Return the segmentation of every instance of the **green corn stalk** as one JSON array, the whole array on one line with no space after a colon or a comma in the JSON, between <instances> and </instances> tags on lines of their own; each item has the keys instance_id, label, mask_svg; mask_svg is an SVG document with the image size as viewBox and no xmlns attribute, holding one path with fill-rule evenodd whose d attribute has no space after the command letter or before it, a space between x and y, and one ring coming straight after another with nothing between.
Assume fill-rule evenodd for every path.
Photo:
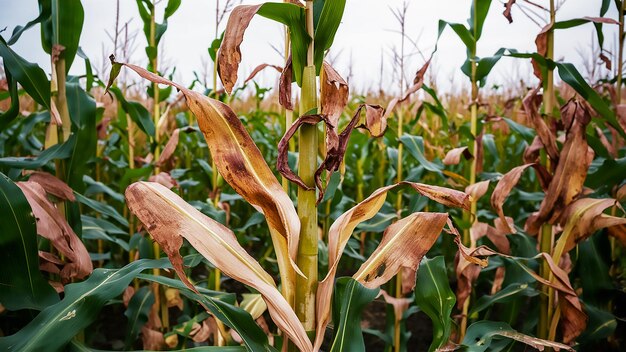
<instances>
[{"instance_id":1,"label":"green corn stalk","mask_svg":"<svg viewBox=\"0 0 626 352\"><path fill-rule=\"evenodd\" d=\"M315 323L315 297L317 285L318 249L318 226L315 187L312 191L298 188L298 213L301 223L301 229L297 262L298 266L306 276L306 278L298 276L296 280L295 305L295 310L306 331L314 331ZM303 125L300 129L299 136L299 153L298 174L306 184L314 186L314 174L317 168L318 130L316 126ZM314 41L312 40L308 47L306 65L303 74L301 114L317 109L317 99L316 72L314 58ZM307 32L312 39L314 36L314 24L313 1L307 1L305 15Z\"/></svg>"}]
</instances>

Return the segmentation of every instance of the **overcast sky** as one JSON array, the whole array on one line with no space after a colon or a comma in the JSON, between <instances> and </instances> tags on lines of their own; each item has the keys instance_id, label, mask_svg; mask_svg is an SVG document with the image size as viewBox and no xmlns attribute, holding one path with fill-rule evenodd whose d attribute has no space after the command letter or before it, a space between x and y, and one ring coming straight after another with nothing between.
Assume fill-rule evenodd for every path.
<instances>
[{"instance_id":1,"label":"overcast sky","mask_svg":"<svg viewBox=\"0 0 626 352\"><path fill-rule=\"evenodd\" d=\"M397 31L400 27L390 10L400 8L404 0L348 0L343 20L329 55L333 58L336 69L345 77L352 71L351 88L359 91L378 87L380 80L381 52L384 65L383 89L398 89L392 78L393 68L391 53L394 46L399 47L401 38ZM163 38L164 66L177 68L175 79L187 85L193 80L193 71L201 73L208 60L207 49L215 35L215 0L182 0L182 5L170 19L168 30ZM541 28L528 18L518 6L513 9L514 24L509 24L502 14L504 0L493 0L478 49L478 56L489 56L502 47L515 48L521 51L534 51L534 37ZM425 55L429 54L435 43L438 19L466 23L470 8L471 0L409 0L406 33ZM115 25L116 0L84 0L85 22L81 38L81 46L97 68L102 68L114 47L106 32L112 33ZM242 48L243 60L239 77L244 77L259 63L281 64L283 58L271 47L282 48L282 27L268 20L260 17L253 20L246 34ZM440 88L457 90L465 84L459 68L465 58L465 50L462 43L450 29L441 38L432 71ZM595 37L592 24L587 24L577 28L558 31L556 35L556 57L576 64L583 73L583 61L591 58L591 45ZM6 38L16 25L22 25L38 16L38 6L36 0L0 0L0 28L7 27ZM120 23L130 22L131 32L138 31L135 49L131 62L146 64L144 49L145 41L134 0L120 0ZM49 73L49 59L41 48L38 27L25 34L13 48L28 60L37 62ZM529 64L505 58L496 67L490 83L507 83L532 76ZM598 16L601 0L567 0L558 12L556 21L585 16ZM606 49L613 51L617 25L605 25ZM409 78L423 62L422 56L416 54L407 60L406 69ZM262 84L273 85L277 78L276 72L268 72L259 77ZM71 69L74 74L84 73L84 66L78 58ZM415 52L413 44L406 42L406 53ZM613 7L607 16L615 17L617 12ZM547 6L548 0L534 0L539 4ZM258 1L243 0L244 4L258 3ZM161 1L161 12L166 1Z\"/></svg>"}]
</instances>

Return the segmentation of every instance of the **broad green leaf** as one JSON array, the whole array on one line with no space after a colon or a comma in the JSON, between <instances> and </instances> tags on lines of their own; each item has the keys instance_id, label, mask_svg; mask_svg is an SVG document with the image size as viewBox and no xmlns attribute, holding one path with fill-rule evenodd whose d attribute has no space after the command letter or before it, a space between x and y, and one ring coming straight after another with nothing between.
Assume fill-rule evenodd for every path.
<instances>
[{"instance_id":1,"label":"broad green leaf","mask_svg":"<svg viewBox=\"0 0 626 352\"><path fill-rule=\"evenodd\" d=\"M346 3L346 0L319 0L314 2L314 11L317 12L315 8L321 5L323 6L318 18L315 22L314 48L315 56L314 60L317 72L319 75L325 53L331 46L334 40L335 35L342 19Z\"/></svg>"},{"instance_id":2,"label":"broad green leaf","mask_svg":"<svg viewBox=\"0 0 626 352\"><path fill-rule=\"evenodd\" d=\"M40 313L27 325L14 335L0 338L0 349L5 351L12 350L32 351L37 350L53 351L62 349L68 342L82 330L86 328L96 319L101 308L110 300L120 295L141 270L157 268L165 268L170 265L166 258L158 260L138 260L118 270L110 269L96 269L88 279L82 282L65 285L65 296L61 301L53 305L49 306Z\"/></svg>"},{"instance_id":3,"label":"broad green leaf","mask_svg":"<svg viewBox=\"0 0 626 352\"><path fill-rule=\"evenodd\" d=\"M487 16L491 4L491 0L472 0L472 4L470 12L469 29L473 36L476 42L480 39L485 20Z\"/></svg>"},{"instance_id":4,"label":"broad green leaf","mask_svg":"<svg viewBox=\"0 0 626 352\"><path fill-rule=\"evenodd\" d=\"M35 169L40 168L49 163L50 161L60 159L67 159L72 155L76 141L76 136L72 134L64 144L57 144L45 150L35 157L8 157L0 158L0 166L12 167L12 168Z\"/></svg>"},{"instance_id":5,"label":"broad green leaf","mask_svg":"<svg viewBox=\"0 0 626 352\"><path fill-rule=\"evenodd\" d=\"M604 100L600 96L586 81L572 63L557 63L556 64L560 78L577 92L584 99L592 106L594 110L614 128L618 131L623 138L626 138L626 132L621 127L617 120L614 112Z\"/></svg>"},{"instance_id":6,"label":"broad green leaf","mask_svg":"<svg viewBox=\"0 0 626 352\"><path fill-rule=\"evenodd\" d=\"M144 286L137 290L130 300L127 308L124 314L127 317L128 321L126 337L126 346L131 346L133 342L137 337L142 328L148 320L151 308L155 301L154 296L149 286Z\"/></svg>"},{"instance_id":7,"label":"broad green leaf","mask_svg":"<svg viewBox=\"0 0 626 352\"><path fill-rule=\"evenodd\" d=\"M21 190L5 175L0 173L0 222L2 226L2 235L0 239L0 264L4 269L0 271L0 303L9 310L31 309L40 310L59 301L59 297L40 272L37 242L36 222L29 204Z\"/></svg>"},{"instance_id":8,"label":"broad green leaf","mask_svg":"<svg viewBox=\"0 0 626 352\"><path fill-rule=\"evenodd\" d=\"M578 340L580 341L583 347L585 347L587 343L592 343L599 340L604 339L614 334L618 324L615 316L609 312L600 309L589 304L585 304L585 310L589 317L587 328L581 335ZM587 348L594 348L590 346Z\"/></svg>"},{"instance_id":9,"label":"broad green leaf","mask_svg":"<svg viewBox=\"0 0 626 352\"><path fill-rule=\"evenodd\" d=\"M80 193L74 192L77 201L98 212L104 215L106 215L114 219L127 228L129 226L127 218L125 218L111 206L107 204L94 200L84 196Z\"/></svg>"},{"instance_id":10,"label":"broad green leaf","mask_svg":"<svg viewBox=\"0 0 626 352\"><path fill-rule=\"evenodd\" d=\"M542 350L546 347L554 348L558 350L571 351L575 350L567 345L537 338L520 333L513 329L507 323L488 321L477 322L469 326L465 336L461 344L466 351L471 352L481 352L489 350L490 347L494 340L507 339L515 340L537 349Z\"/></svg>"},{"instance_id":11,"label":"broad green leaf","mask_svg":"<svg viewBox=\"0 0 626 352\"><path fill-rule=\"evenodd\" d=\"M65 69L68 73L77 53L84 20L84 11L80 0L51 0L52 5L51 10L52 45L60 45L64 47L60 57L65 59Z\"/></svg>"},{"instance_id":12,"label":"broad green leaf","mask_svg":"<svg viewBox=\"0 0 626 352\"><path fill-rule=\"evenodd\" d=\"M8 47L4 39L0 36L0 55L3 59L4 67L8 69L11 75L37 103L50 110L50 83L46 74L37 64L28 62Z\"/></svg>"},{"instance_id":13,"label":"broad green leaf","mask_svg":"<svg viewBox=\"0 0 626 352\"><path fill-rule=\"evenodd\" d=\"M127 101L124 97L120 89L116 87L109 87L108 90L113 93L125 112L128 113L131 118L137 125L141 130L149 136L154 137L155 133L155 128L154 123L151 117L150 113L141 103L133 101ZM114 77L114 72L112 72L110 77ZM109 85L111 82L109 80Z\"/></svg>"},{"instance_id":14,"label":"broad green leaf","mask_svg":"<svg viewBox=\"0 0 626 352\"><path fill-rule=\"evenodd\" d=\"M184 351L197 352L237 352L250 351L242 346L201 346L199 347L185 348ZM110 351L94 349L86 346L83 343L76 340L72 340L68 348L70 352L110 352ZM150 352L152 351L138 350L133 350L133 352Z\"/></svg>"},{"instance_id":15,"label":"broad green leaf","mask_svg":"<svg viewBox=\"0 0 626 352\"><path fill-rule=\"evenodd\" d=\"M96 155L96 146L97 142L96 135L96 103L94 99L82 89L78 83L66 83L66 92L68 107L72 124L72 131L76 141L73 148L72 153L66 164L66 183L73 189L78 192L84 192L85 188L85 184L83 180L83 175L89 173L91 167L90 162Z\"/></svg>"},{"instance_id":16,"label":"broad green leaf","mask_svg":"<svg viewBox=\"0 0 626 352\"><path fill-rule=\"evenodd\" d=\"M400 142L406 147L409 152L415 159L419 161L422 166L427 170L441 174L442 166L428 160L424 155L424 142L423 137L405 134L400 137Z\"/></svg>"},{"instance_id":17,"label":"broad green leaf","mask_svg":"<svg viewBox=\"0 0 626 352\"><path fill-rule=\"evenodd\" d=\"M5 111L0 114L0 132L2 132L8 124L9 125L19 114L19 109L20 111L19 102L18 88L17 81L13 77L8 69L5 63L4 68L4 72L6 77L7 84L9 91L9 96L11 100L11 104L9 108Z\"/></svg>"},{"instance_id":18,"label":"broad green leaf","mask_svg":"<svg viewBox=\"0 0 626 352\"><path fill-rule=\"evenodd\" d=\"M493 295L482 296L472 305L469 315L472 315L486 309L496 303L506 303L520 296L525 296L532 297L537 295L540 293L527 283L515 283L507 286Z\"/></svg>"},{"instance_id":19,"label":"broad green leaf","mask_svg":"<svg viewBox=\"0 0 626 352\"><path fill-rule=\"evenodd\" d=\"M13 31L12 35L8 42L8 45L14 45L17 41L25 31L29 29L33 26L42 22L48 19L51 15L51 4L50 0L39 0L39 15L33 20L29 22L23 26L16 26Z\"/></svg>"},{"instance_id":20,"label":"broad green leaf","mask_svg":"<svg viewBox=\"0 0 626 352\"><path fill-rule=\"evenodd\" d=\"M367 304L371 302L378 296L380 289L368 289L352 278L346 277L337 279L333 296L333 320L336 333L332 344L330 348L330 352L340 352L349 350L358 351L365 351L365 346L361 329L361 315Z\"/></svg>"},{"instance_id":21,"label":"broad green leaf","mask_svg":"<svg viewBox=\"0 0 626 352\"><path fill-rule=\"evenodd\" d=\"M429 351L433 351L445 345L450 335L453 322L450 316L456 302L456 296L450 287L447 275L444 258L441 255L432 259L425 258L420 265L415 288L415 303L422 311L428 315L433 323L433 341L430 346Z\"/></svg>"}]
</instances>

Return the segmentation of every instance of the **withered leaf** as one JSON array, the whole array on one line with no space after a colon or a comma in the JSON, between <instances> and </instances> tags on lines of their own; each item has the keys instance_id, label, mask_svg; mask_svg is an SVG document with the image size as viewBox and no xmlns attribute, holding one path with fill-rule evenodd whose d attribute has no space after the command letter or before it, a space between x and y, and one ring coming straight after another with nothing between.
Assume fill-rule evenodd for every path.
<instances>
[{"instance_id":1,"label":"withered leaf","mask_svg":"<svg viewBox=\"0 0 626 352\"><path fill-rule=\"evenodd\" d=\"M348 102L349 90L347 83L335 70L328 62L324 61L322 67L320 78L320 97L321 113L327 117L332 126L338 126L339 119L345 108Z\"/></svg>"},{"instance_id":2,"label":"withered leaf","mask_svg":"<svg viewBox=\"0 0 626 352\"><path fill-rule=\"evenodd\" d=\"M43 237L49 239L52 244L65 258L69 263L65 263L60 273L61 278L65 281L75 278L81 279L89 275L93 270L93 266L88 252L84 245L67 222L65 218L47 197L46 192L40 184L32 181L18 182L15 184L21 189L29 204L37 221L37 233Z\"/></svg>"},{"instance_id":3,"label":"withered leaf","mask_svg":"<svg viewBox=\"0 0 626 352\"><path fill-rule=\"evenodd\" d=\"M509 24L513 22L513 19L511 13L512 8L516 1L517 0L508 0L506 4L504 4L505 8L504 12L503 13L504 17L508 20Z\"/></svg>"},{"instance_id":4,"label":"withered leaf","mask_svg":"<svg viewBox=\"0 0 626 352\"><path fill-rule=\"evenodd\" d=\"M581 193L588 169L593 158L589 157L590 149L587 144L586 133L586 127L591 118L588 108L584 104L571 100L561 108L562 119L566 129L566 139L553 177L546 191L545 196L540 206L539 211L528 219L525 227L528 233L533 234L537 233L541 225L547 221L552 224L557 221L564 209Z\"/></svg>"},{"instance_id":5,"label":"withered leaf","mask_svg":"<svg viewBox=\"0 0 626 352\"><path fill-rule=\"evenodd\" d=\"M545 148L548 155L553 162L557 162L559 157L559 153L556 142L555 134L548 126L538 111L542 100L542 96L538 94L541 86L537 87L537 88L530 90L523 100L522 103L527 117L531 125L534 127L541 142Z\"/></svg>"},{"instance_id":6,"label":"withered leaf","mask_svg":"<svg viewBox=\"0 0 626 352\"><path fill-rule=\"evenodd\" d=\"M283 70L283 68L279 66L265 63L263 63L254 68L252 72L249 75L244 81L244 85L250 81L260 72L269 67L274 69L278 72L282 74Z\"/></svg>"},{"instance_id":7,"label":"withered leaf","mask_svg":"<svg viewBox=\"0 0 626 352\"><path fill-rule=\"evenodd\" d=\"M300 222L293 204L291 200L265 161L261 153L237 116L227 105L159 76L136 65L112 62L118 65L123 65L131 69L144 78L155 83L173 86L180 90L184 95L189 108L196 117L200 128L210 149L211 155L219 172L230 186L248 202L265 215L271 233L276 233L281 236L272 236L275 249L289 254L287 259L279 255L279 264L287 270L289 266L298 273L302 274L295 263L299 239ZM229 21L233 19L232 14ZM278 239L282 237L285 241Z\"/></svg>"},{"instance_id":8,"label":"withered leaf","mask_svg":"<svg viewBox=\"0 0 626 352\"><path fill-rule=\"evenodd\" d=\"M473 158L472 154L469 150L467 146L464 147L460 147L452 149L446 153L446 155L443 161L443 165L455 165L459 164L461 160L462 155L467 161Z\"/></svg>"},{"instance_id":9,"label":"withered leaf","mask_svg":"<svg viewBox=\"0 0 626 352\"><path fill-rule=\"evenodd\" d=\"M65 183L56 177L48 173L36 171L31 173L29 177L29 181L37 183L41 185L46 192L62 200L68 200L72 202L76 200L72 189Z\"/></svg>"},{"instance_id":10,"label":"withered leaf","mask_svg":"<svg viewBox=\"0 0 626 352\"><path fill-rule=\"evenodd\" d=\"M293 69L292 60L290 55L287 60L284 68L280 76L279 83L279 104L287 110L294 110L292 99L292 79Z\"/></svg>"},{"instance_id":11,"label":"withered leaf","mask_svg":"<svg viewBox=\"0 0 626 352\"><path fill-rule=\"evenodd\" d=\"M218 53L218 72L225 90L229 94L231 93L238 76L238 68L242 57L240 47L246 30L250 22L261 6L262 4L257 5L240 5L234 8L231 13L228 20L223 40Z\"/></svg>"},{"instance_id":12,"label":"withered leaf","mask_svg":"<svg viewBox=\"0 0 626 352\"><path fill-rule=\"evenodd\" d=\"M329 229L328 240L328 272L325 278L319 283L316 298L316 313L317 319L315 345L316 349L320 347L324 336L325 329L330 320L330 304L337 267L340 258L348 241L356 227L361 223L370 219L376 215L385 202L387 194L390 190L406 185L418 193L446 206L468 209L470 205L469 196L462 192L442 187L410 182L403 182L397 184L384 187L377 190L368 197L338 217Z\"/></svg>"},{"instance_id":13,"label":"withered leaf","mask_svg":"<svg viewBox=\"0 0 626 352\"><path fill-rule=\"evenodd\" d=\"M471 197L473 201L477 201L483 196L487 193L489 187L490 181L488 180L484 180L486 181L481 181L468 186L465 189L465 193L467 193Z\"/></svg>"},{"instance_id":14,"label":"withered leaf","mask_svg":"<svg viewBox=\"0 0 626 352\"><path fill-rule=\"evenodd\" d=\"M512 190L518 182L523 172L529 167L534 164L525 164L512 169L504 175L496 185L491 197L491 204L499 217L506 224L505 227L511 234L516 232L514 228L510 228L506 222L506 220L503 209L503 205Z\"/></svg>"},{"instance_id":15,"label":"withered leaf","mask_svg":"<svg viewBox=\"0 0 626 352\"><path fill-rule=\"evenodd\" d=\"M185 274L182 259L179 250L183 243L183 237L200 253L223 272L234 279L257 290L264 298L271 316L278 327L303 351L312 351L311 344L302 325L288 303L277 289L272 277L241 247L232 231L198 211L173 192L157 183L137 182L127 188L126 197L129 208L145 226L147 230L168 256L180 279L191 289L195 291L195 287L189 281Z\"/></svg>"},{"instance_id":16,"label":"withered leaf","mask_svg":"<svg viewBox=\"0 0 626 352\"><path fill-rule=\"evenodd\" d=\"M562 253L567 253L575 247L577 243L587 238L600 229L603 228L621 225L626 225L626 218L617 217L603 214L604 210L616 204L616 199L602 199L585 198L574 201L563 213L560 222L564 229L562 234L557 243L557 247L562 246Z\"/></svg>"}]
</instances>

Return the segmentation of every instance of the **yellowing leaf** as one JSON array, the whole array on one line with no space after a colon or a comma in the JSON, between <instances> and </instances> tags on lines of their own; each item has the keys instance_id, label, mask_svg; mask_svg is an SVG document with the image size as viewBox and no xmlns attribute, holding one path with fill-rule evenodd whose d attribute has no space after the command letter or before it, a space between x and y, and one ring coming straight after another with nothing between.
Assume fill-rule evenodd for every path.
<instances>
[{"instance_id":1,"label":"yellowing leaf","mask_svg":"<svg viewBox=\"0 0 626 352\"><path fill-rule=\"evenodd\" d=\"M311 351L312 347L304 329L294 312L277 289L271 276L261 267L259 263L244 250L238 242L233 232L219 223L207 217L170 190L157 183L137 182L127 188L126 197L129 208L145 226L150 235L161 245L182 281L191 289L196 290L185 275L182 259L179 250L183 243L183 237L200 253L227 275L257 290L264 298L271 316L278 327L303 351Z\"/></svg>"}]
</instances>

